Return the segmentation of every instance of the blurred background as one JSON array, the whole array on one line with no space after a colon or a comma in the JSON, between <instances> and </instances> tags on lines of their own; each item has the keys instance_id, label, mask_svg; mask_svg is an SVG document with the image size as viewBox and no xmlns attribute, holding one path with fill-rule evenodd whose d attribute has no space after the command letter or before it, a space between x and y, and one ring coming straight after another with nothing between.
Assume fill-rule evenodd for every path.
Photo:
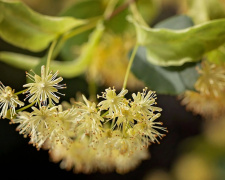
<instances>
[{"instance_id":1,"label":"blurred background","mask_svg":"<svg viewBox=\"0 0 225 180\"><path fill-rule=\"evenodd\" d=\"M37 151L36 148L28 144L29 139L25 139L15 131L16 125L9 125L9 121L5 119L0 120L0 160L1 165L0 172L2 177L22 179L56 178L73 179L106 179L110 180L117 179L126 179L133 180L137 179L150 180L209 180L217 179L220 180L225 179L225 156L223 146L216 148L212 148L212 144L208 142L207 137L212 137L209 135L217 133L216 127L206 132L205 129L205 121L199 116L186 111L185 107L180 105L180 101L176 96L164 95L158 94L157 105L163 109L160 119L168 129L169 133L163 139L160 144L154 144L149 147L149 151L151 155L149 159L144 161L134 170L126 174L122 175L115 173L109 173L103 174L99 173L85 174L75 174L71 171L67 171L60 169L59 164L49 161L48 151L43 150ZM71 6L77 0L22 0L34 10L47 15L57 15L65 9ZM22 85L26 83L25 72L1 62L0 63L0 79L5 85L9 85L17 91L23 90ZM62 91L67 95L60 100L65 101L69 101L71 97L75 97L78 91L88 96L89 95L87 78L84 74L78 77L64 80L68 88ZM164 0L151 23L153 25L162 20L177 14L181 12L181 8L175 0ZM40 57L44 55L45 51L38 53L33 53L13 46L0 39L0 51L11 51ZM108 87L107 80L104 81L107 83L101 83L96 90L98 94ZM140 92L142 89L143 82L136 82ZM130 91L136 92L137 88ZM223 136L219 134L215 138Z\"/></svg>"}]
</instances>

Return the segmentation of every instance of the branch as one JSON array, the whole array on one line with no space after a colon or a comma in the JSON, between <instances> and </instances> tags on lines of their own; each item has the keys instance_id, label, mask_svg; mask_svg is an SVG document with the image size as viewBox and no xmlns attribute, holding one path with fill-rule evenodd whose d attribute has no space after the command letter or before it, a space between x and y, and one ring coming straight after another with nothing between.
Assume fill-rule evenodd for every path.
<instances>
[{"instance_id":1,"label":"branch","mask_svg":"<svg viewBox=\"0 0 225 180\"><path fill-rule=\"evenodd\" d=\"M115 12L114 10L111 15L106 18L106 20L110 20L111 19L118 14L126 9L128 6L138 0L130 0L128 1L116 9L115 8Z\"/></svg>"}]
</instances>

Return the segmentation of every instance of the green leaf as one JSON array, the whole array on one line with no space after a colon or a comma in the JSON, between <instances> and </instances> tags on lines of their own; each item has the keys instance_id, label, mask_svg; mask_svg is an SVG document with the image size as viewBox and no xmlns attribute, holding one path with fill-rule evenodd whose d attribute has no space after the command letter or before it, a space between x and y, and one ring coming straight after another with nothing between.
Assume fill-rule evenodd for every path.
<instances>
[{"instance_id":1,"label":"green leaf","mask_svg":"<svg viewBox=\"0 0 225 180\"><path fill-rule=\"evenodd\" d=\"M208 60L213 63L220 64L225 62L225 45L223 45L218 48L214 50L209 52L209 53L206 54Z\"/></svg>"},{"instance_id":2,"label":"green leaf","mask_svg":"<svg viewBox=\"0 0 225 180\"><path fill-rule=\"evenodd\" d=\"M187 12L185 13L187 14L193 18L194 22L198 24L201 23L214 19L224 18L225 16L225 9L224 2L220 0L183 0L182 2L186 8L185 8Z\"/></svg>"},{"instance_id":3,"label":"green leaf","mask_svg":"<svg viewBox=\"0 0 225 180\"><path fill-rule=\"evenodd\" d=\"M77 19L70 17L52 17L39 14L35 12L21 2L16 2L0 1L0 37L6 41L16 46L35 52L41 51L48 47L49 43L55 39L62 34L68 31L73 28L81 25L87 22L86 21Z\"/></svg>"},{"instance_id":4,"label":"green leaf","mask_svg":"<svg viewBox=\"0 0 225 180\"><path fill-rule=\"evenodd\" d=\"M101 0L81 0L83 1L78 1L75 3L69 8L60 14L62 16L70 16L76 18L87 19L102 15L104 11L104 9L103 4ZM60 54L63 60L70 61L77 57L76 50L79 46L88 41L88 38L92 30L89 30L82 33L81 33L77 36L75 36L67 40L64 45L62 49Z\"/></svg>"},{"instance_id":5,"label":"green leaf","mask_svg":"<svg viewBox=\"0 0 225 180\"><path fill-rule=\"evenodd\" d=\"M81 0L83 1L78 1L73 4L72 6L65 10L59 15L62 16L69 16L74 17L80 19L85 19L92 18L96 16L99 16L103 14L104 10L103 2L100 0Z\"/></svg>"},{"instance_id":6,"label":"green leaf","mask_svg":"<svg viewBox=\"0 0 225 180\"><path fill-rule=\"evenodd\" d=\"M148 86L153 90L157 91L157 93L164 94L176 95L181 93L188 89L193 91L194 85L198 77L198 74L196 70L196 66L198 66L198 63L187 63L181 66L174 66L164 67L155 65L151 63L147 60L146 53L146 47L139 47L133 63L132 70L134 74ZM181 15L182 16L176 16L165 20L155 25L155 28L161 28L180 29L187 28L193 26L193 22L189 17Z\"/></svg>"},{"instance_id":7,"label":"green leaf","mask_svg":"<svg viewBox=\"0 0 225 180\"><path fill-rule=\"evenodd\" d=\"M108 31L112 31L114 33L119 34L123 34L128 32L130 33L134 33L133 27L131 25L127 20L126 18L130 13L129 7L128 7L122 11L111 18L110 20L106 21L105 25ZM153 21L159 10L160 2L160 0L140 0L142 1L137 1L136 4L138 10L143 18L149 23L150 23ZM119 2L116 7L115 9L121 9L118 7L122 7L127 3L123 0L119 0Z\"/></svg>"},{"instance_id":8,"label":"green leaf","mask_svg":"<svg viewBox=\"0 0 225 180\"><path fill-rule=\"evenodd\" d=\"M195 63L187 63L184 65L178 67L176 66L170 67L166 67L158 66L148 62L147 60L146 53L146 49L143 47L139 47L132 66L132 71L136 77L144 82L151 90L155 90L157 93L161 94L165 94L176 95L181 93L188 89L193 89L195 83L198 76L196 69L197 64Z\"/></svg>"},{"instance_id":9,"label":"green leaf","mask_svg":"<svg viewBox=\"0 0 225 180\"><path fill-rule=\"evenodd\" d=\"M158 29L163 28L164 28L176 30L188 28L194 25L194 24L191 18L185 15L177 15L162 21L158 23L153 27Z\"/></svg>"},{"instance_id":10,"label":"green leaf","mask_svg":"<svg viewBox=\"0 0 225 180\"><path fill-rule=\"evenodd\" d=\"M151 63L162 66L169 66L173 65L178 67L186 62L196 62L200 60L204 54L212 50L217 48L225 42L225 19L221 19L219 20L215 20L202 24L180 30L163 29L153 29L148 27L144 27L138 24L136 21L132 20L135 25L137 32L138 43L141 45L146 47L147 59Z\"/></svg>"},{"instance_id":11,"label":"green leaf","mask_svg":"<svg viewBox=\"0 0 225 180\"><path fill-rule=\"evenodd\" d=\"M55 73L58 69L60 74L60 75L67 78L71 78L77 76L81 74L85 71L92 59L92 56L94 49L98 43L104 31L104 28L101 22L100 22L93 32L89 38L89 39L88 43L83 52L78 58L73 60L74 61L52 61L50 65L50 70L53 70ZM16 53L6 52L0 52L0 61L4 62L15 67L25 70L28 70L40 67L42 64L46 63L46 57L40 58L38 58L26 55ZM38 74L38 69L37 72Z\"/></svg>"},{"instance_id":12,"label":"green leaf","mask_svg":"<svg viewBox=\"0 0 225 180\"><path fill-rule=\"evenodd\" d=\"M162 0L143 0L139 1L136 1L136 5L138 9L140 14L141 14L143 18L148 24L152 23L152 21L154 21L157 15L160 13Z\"/></svg>"},{"instance_id":13,"label":"green leaf","mask_svg":"<svg viewBox=\"0 0 225 180\"><path fill-rule=\"evenodd\" d=\"M41 58L30 56L22 54L10 52L5 51L1 51L0 54L0 61L1 61L14 67L24 70L29 70L35 67L39 62Z\"/></svg>"}]
</instances>

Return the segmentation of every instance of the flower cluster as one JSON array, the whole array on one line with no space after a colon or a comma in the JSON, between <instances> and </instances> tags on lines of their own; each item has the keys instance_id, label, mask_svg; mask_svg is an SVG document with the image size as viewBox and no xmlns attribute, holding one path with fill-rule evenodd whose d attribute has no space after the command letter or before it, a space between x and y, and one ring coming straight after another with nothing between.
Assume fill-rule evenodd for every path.
<instances>
[{"instance_id":1,"label":"flower cluster","mask_svg":"<svg viewBox=\"0 0 225 180\"><path fill-rule=\"evenodd\" d=\"M129 60L127 55L131 51L135 44L135 37L128 32L120 35L108 32L103 35L102 39L99 43L94 52L92 61L90 65L87 70L87 78L100 84L104 84L106 86L114 86L121 89L123 85L123 78L125 75ZM130 72L127 84L127 88L130 89L135 90L139 89L144 86L144 83L139 80L134 76L132 72Z\"/></svg>"},{"instance_id":2,"label":"flower cluster","mask_svg":"<svg viewBox=\"0 0 225 180\"><path fill-rule=\"evenodd\" d=\"M198 91L186 91L184 95L183 96L182 105L186 105L187 109L193 111L193 112L204 116L205 117L215 118L219 115L224 112L225 106L224 102L225 98L224 94L225 90L225 65L224 63L220 64L217 64L211 63L207 61L203 61L201 69L198 69L200 76L196 82L195 85L195 89Z\"/></svg>"},{"instance_id":3,"label":"flower cluster","mask_svg":"<svg viewBox=\"0 0 225 180\"><path fill-rule=\"evenodd\" d=\"M166 128L162 127L162 123L157 121L160 116L161 108L155 106L156 102L156 94L152 91L148 91L146 87L142 92L132 94L133 101L125 97L129 90L124 89L117 95L115 88L108 88L101 95L96 97L103 99L97 104L94 102L89 101L84 95L82 96L83 102L74 102L70 104L69 108L66 108L61 105L54 105L59 102L59 98L56 93L61 94L57 91L65 86L57 84L62 81L61 77L57 78L57 73L53 74L47 70L42 65L41 72L41 76L36 74L32 75L27 72L27 75L33 82L23 85L28 88L23 91L27 94L29 105L20 109L17 114L14 108L18 105L23 105L23 102L19 101L17 96L12 89L1 84L0 90L1 116L6 117L9 108L12 118L11 122L19 124L16 130L25 137L30 137L29 143L34 145L38 150L41 148L49 149L51 158L55 162L61 161L61 167L67 169L74 169L74 172L82 172L87 173L99 170L106 172L114 169L120 173L124 173L134 168L143 160L149 157L147 147L152 143L158 142L164 136L164 132L167 132ZM31 106L31 111L24 111Z\"/></svg>"},{"instance_id":4,"label":"flower cluster","mask_svg":"<svg viewBox=\"0 0 225 180\"><path fill-rule=\"evenodd\" d=\"M147 148L151 143L158 142L164 136L163 132L167 132L166 128L161 127L162 123L155 120L160 116L161 108L153 106L156 104L156 97L155 92L149 91L145 88L142 93L132 94L133 101L129 100L124 97L129 91L124 88L117 96L115 88L109 88L97 98L104 98L97 105L93 102L88 101L83 95L84 103L76 101L72 108L74 108L76 112L72 121L69 121L73 123L72 128L74 131L74 135L73 139L75 139L67 151L64 146L60 145L53 149L50 154L52 160L56 162L62 159L61 166L62 168L69 169L73 168L75 172L83 172L85 173L100 170L104 172L114 169L120 173L124 173L134 168L144 159L148 158L149 156Z\"/></svg>"}]
</instances>

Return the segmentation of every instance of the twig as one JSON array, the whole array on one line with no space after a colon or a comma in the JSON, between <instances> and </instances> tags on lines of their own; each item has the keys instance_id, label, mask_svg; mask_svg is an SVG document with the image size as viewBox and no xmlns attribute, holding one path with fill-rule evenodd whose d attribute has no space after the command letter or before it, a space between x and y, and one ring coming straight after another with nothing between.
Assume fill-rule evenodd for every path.
<instances>
[{"instance_id":1,"label":"twig","mask_svg":"<svg viewBox=\"0 0 225 180\"><path fill-rule=\"evenodd\" d=\"M116 9L114 9L116 10L112 12L112 14L107 17L106 20L110 20L111 19L122 11L126 9L128 6L138 0L130 0L128 1Z\"/></svg>"}]
</instances>

